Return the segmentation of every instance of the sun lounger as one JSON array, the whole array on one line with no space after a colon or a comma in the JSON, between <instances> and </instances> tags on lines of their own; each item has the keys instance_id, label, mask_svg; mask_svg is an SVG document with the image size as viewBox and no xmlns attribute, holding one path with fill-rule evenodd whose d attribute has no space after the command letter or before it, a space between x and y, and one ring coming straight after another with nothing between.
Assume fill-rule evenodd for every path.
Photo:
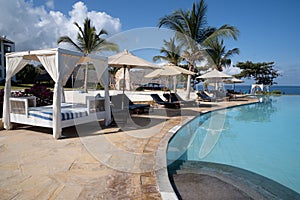
<instances>
[{"instance_id":1,"label":"sun lounger","mask_svg":"<svg viewBox=\"0 0 300 200\"><path fill-rule=\"evenodd\" d=\"M126 94L117 94L119 95L112 96L111 99L112 105L112 109L116 110L120 109L118 110L122 109L122 100L123 102L123 109L125 109L129 110L129 113L132 114L138 114L149 113L150 105L151 104L138 104L134 103L130 100Z\"/></svg>"},{"instance_id":2,"label":"sun lounger","mask_svg":"<svg viewBox=\"0 0 300 200\"><path fill-rule=\"evenodd\" d=\"M148 104L136 104L131 101L125 94L117 94L119 95L114 95L110 97L111 101L111 108L113 119L118 125L125 125L127 122L127 120L131 114L136 114L149 113L150 105Z\"/></svg>"},{"instance_id":3,"label":"sun lounger","mask_svg":"<svg viewBox=\"0 0 300 200\"><path fill-rule=\"evenodd\" d=\"M221 93L216 91L214 91L214 96L210 96L204 91L200 91L195 94L200 98L198 99L203 101L210 102L214 102L226 100L227 96L226 98L226 94Z\"/></svg>"},{"instance_id":4,"label":"sun lounger","mask_svg":"<svg viewBox=\"0 0 300 200\"><path fill-rule=\"evenodd\" d=\"M240 98L244 98L248 96L240 92L236 92L233 90L227 90L227 95L231 96L230 97L230 100L235 100Z\"/></svg>"},{"instance_id":5,"label":"sun lounger","mask_svg":"<svg viewBox=\"0 0 300 200\"><path fill-rule=\"evenodd\" d=\"M216 101L216 98L211 97L207 95L207 94L202 91L200 91L195 94L198 96L199 100L205 101L208 102Z\"/></svg>"},{"instance_id":6,"label":"sun lounger","mask_svg":"<svg viewBox=\"0 0 300 200\"><path fill-rule=\"evenodd\" d=\"M197 106L198 104L193 100L188 101L183 99L176 93L164 93L163 95L166 99L166 101L171 102L176 102L182 104L180 105L191 106Z\"/></svg>"},{"instance_id":7,"label":"sun lounger","mask_svg":"<svg viewBox=\"0 0 300 200\"><path fill-rule=\"evenodd\" d=\"M178 102L173 102L163 101L158 94L151 94L152 99L153 97L154 102L160 105L162 105L166 108L180 108L180 103Z\"/></svg>"},{"instance_id":8,"label":"sun lounger","mask_svg":"<svg viewBox=\"0 0 300 200\"><path fill-rule=\"evenodd\" d=\"M129 104L129 110L131 114L138 114L149 113L150 105L151 104L139 104L132 102L125 94L125 98L128 98Z\"/></svg>"}]
</instances>

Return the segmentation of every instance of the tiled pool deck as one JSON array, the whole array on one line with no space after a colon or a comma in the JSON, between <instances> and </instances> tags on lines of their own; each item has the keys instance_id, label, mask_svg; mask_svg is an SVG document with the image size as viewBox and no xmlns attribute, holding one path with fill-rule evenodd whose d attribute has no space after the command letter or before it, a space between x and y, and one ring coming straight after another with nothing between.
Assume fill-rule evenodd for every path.
<instances>
[{"instance_id":1,"label":"tiled pool deck","mask_svg":"<svg viewBox=\"0 0 300 200\"><path fill-rule=\"evenodd\" d=\"M176 199L169 182L166 169L166 150L168 142L178 126L182 125L200 113L206 111L239 105L247 103L253 103L257 99L250 99L246 101L219 102L217 106L209 107L202 103L197 107L182 108L179 116L170 116L173 112L167 114L163 108L155 108L147 115L133 116L125 126L121 129L115 126L110 127L100 130L92 124L74 128L68 128L63 131L66 138L58 140L52 139L51 130L34 127L19 127L15 130L8 131L4 130L0 131L0 199ZM77 131L80 136L79 138L73 133Z\"/></svg>"}]
</instances>

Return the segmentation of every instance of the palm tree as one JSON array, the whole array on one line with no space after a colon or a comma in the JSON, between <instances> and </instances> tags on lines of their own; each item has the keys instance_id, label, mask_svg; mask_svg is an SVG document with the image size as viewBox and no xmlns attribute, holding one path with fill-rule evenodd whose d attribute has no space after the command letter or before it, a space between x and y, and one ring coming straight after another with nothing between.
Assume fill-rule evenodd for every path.
<instances>
[{"instance_id":1,"label":"palm tree","mask_svg":"<svg viewBox=\"0 0 300 200\"><path fill-rule=\"evenodd\" d=\"M169 41L163 40L164 44L165 47L162 47L160 51L161 55L162 53L163 55L154 56L153 59L154 63L155 62L161 59L166 61L176 66L179 66L179 63L184 59L180 56L181 54L181 53L183 45L181 44L176 45L175 37L169 39ZM174 92L176 92L176 88L177 78L176 76L173 77L174 87Z\"/></svg>"},{"instance_id":2,"label":"palm tree","mask_svg":"<svg viewBox=\"0 0 300 200\"><path fill-rule=\"evenodd\" d=\"M118 45L114 44L115 43L108 42L104 39L100 37L103 35L107 35L107 33L103 28L97 35L96 29L95 27L91 25L91 20L87 17L84 22L84 28L80 27L78 23L74 23L76 27L77 27L79 31L77 35L77 45L70 37L66 36L63 36L59 38L57 42L58 44L62 42L68 43L69 44L74 47L81 52L86 56L91 53L94 52L100 52L108 50L111 51L119 51ZM87 92L87 73L88 63L86 66L85 75L84 92Z\"/></svg>"},{"instance_id":3,"label":"palm tree","mask_svg":"<svg viewBox=\"0 0 300 200\"><path fill-rule=\"evenodd\" d=\"M189 66L189 70L193 70L196 60L198 60L201 53L198 52L202 50L200 45L205 44L209 39L222 37L223 38L231 38L237 39L239 32L235 27L228 25L224 25L217 29L217 28L207 26L206 15L207 7L204 0L200 0L200 3L193 3L191 10L185 11L181 9L175 11L169 15L167 15L160 19L158 26L161 27L163 26L172 30L176 31L176 36L186 47L186 55L189 55L191 57L186 57ZM190 95L191 76L189 74L187 82L187 99L189 99Z\"/></svg>"},{"instance_id":4,"label":"palm tree","mask_svg":"<svg viewBox=\"0 0 300 200\"><path fill-rule=\"evenodd\" d=\"M154 63L155 62L161 59L173 64L177 66L182 61L181 52L183 45L180 44L178 45L175 44L175 38L170 38L170 40L169 41L163 40L164 44L165 47L162 47L160 51L161 55L162 53L163 55L154 56L153 59Z\"/></svg>"},{"instance_id":5,"label":"palm tree","mask_svg":"<svg viewBox=\"0 0 300 200\"><path fill-rule=\"evenodd\" d=\"M231 61L230 57L231 57L235 54L239 54L240 52L238 48L234 48L230 50L226 50L223 40L220 41L218 38L216 38L208 41L207 40L206 47L207 47L206 51L214 63L216 69L220 71L222 71L222 66L226 67L231 65Z\"/></svg>"}]
</instances>

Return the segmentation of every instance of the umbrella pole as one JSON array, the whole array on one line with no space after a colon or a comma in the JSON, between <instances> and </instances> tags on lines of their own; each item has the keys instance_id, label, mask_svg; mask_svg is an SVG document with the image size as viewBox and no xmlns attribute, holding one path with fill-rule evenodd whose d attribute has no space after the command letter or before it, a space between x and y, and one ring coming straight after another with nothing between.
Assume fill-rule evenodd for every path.
<instances>
[{"instance_id":1,"label":"umbrella pole","mask_svg":"<svg viewBox=\"0 0 300 200\"><path fill-rule=\"evenodd\" d=\"M123 68L124 72L123 70L123 89L122 87L123 91L122 91L124 95L125 86L126 86L125 80L126 74L126 65L124 65Z\"/></svg>"},{"instance_id":2,"label":"umbrella pole","mask_svg":"<svg viewBox=\"0 0 300 200\"><path fill-rule=\"evenodd\" d=\"M123 89L122 94L123 94L122 97L121 108L123 111L124 107L124 103L125 97L124 99L125 91L125 85L126 87L125 80L126 75L125 77L126 73L126 65L124 65L123 68L124 72L123 70L123 84L122 91Z\"/></svg>"},{"instance_id":3,"label":"umbrella pole","mask_svg":"<svg viewBox=\"0 0 300 200\"><path fill-rule=\"evenodd\" d=\"M174 93L178 92L176 91L177 89L177 79L176 74L173 78L173 82L174 86L173 84L174 89Z\"/></svg>"},{"instance_id":4,"label":"umbrella pole","mask_svg":"<svg viewBox=\"0 0 300 200\"><path fill-rule=\"evenodd\" d=\"M88 67L89 63L87 61L85 68L85 72L84 77L85 75L84 80L84 93L88 93L87 86L88 71Z\"/></svg>"}]
</instances>

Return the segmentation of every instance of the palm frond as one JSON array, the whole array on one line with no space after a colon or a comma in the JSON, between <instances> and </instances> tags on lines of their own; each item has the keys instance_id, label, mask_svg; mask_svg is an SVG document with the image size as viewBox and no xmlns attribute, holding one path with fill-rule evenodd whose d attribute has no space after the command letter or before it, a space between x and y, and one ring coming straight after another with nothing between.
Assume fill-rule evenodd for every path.
<instances>
[{"instance_id":1,"label":"palm frond","mask_svg":"<svg viewBox=\"0 0 300 200\"><path fill-rule=\"evenodd\" d=\"M86 18L83 25L83 29L76 21L74 24L78 29L77 38L77 44L73 41L67 36L62 36L64 37L59 38L58 43L63 42L69 43L73 46L78 50L82 52L86 55L90 54L91 52L98 51L103 51L107 50L112 51L119 51L118 45L114 44L115 43L108 42L104 39L100 37L103 35L107 35L107 31L103 29L99 31L98 35L94 26L92 26L90 18Z\"/></svg>"},{"instance_id":2,"label":"palm frond","mask_svg":"<svg viewBox=\"0 0 300 200\"><path fill-rule=\"evenodd\" d=\"M80 48L70 37L66 36L64 36L60 37L57 41L57 44L63 43L61 42L67 43L76 48L77 50L82 52L81 46Z\"/></svg>"},{"instance_id":3,"label":"palm frond","mask_svg":"<svg viewBox=\"0 0 300 200\"><path fill-rule=\"evenodd\" d=\"M232 39L237 40L237 38L240 32L239 31L236 27L232 26L226 24L217 29L202 42L202 45L206 46L207 44L207 40L209 40L217 38L234 38Z\"/></svg>"}]
</instances>

